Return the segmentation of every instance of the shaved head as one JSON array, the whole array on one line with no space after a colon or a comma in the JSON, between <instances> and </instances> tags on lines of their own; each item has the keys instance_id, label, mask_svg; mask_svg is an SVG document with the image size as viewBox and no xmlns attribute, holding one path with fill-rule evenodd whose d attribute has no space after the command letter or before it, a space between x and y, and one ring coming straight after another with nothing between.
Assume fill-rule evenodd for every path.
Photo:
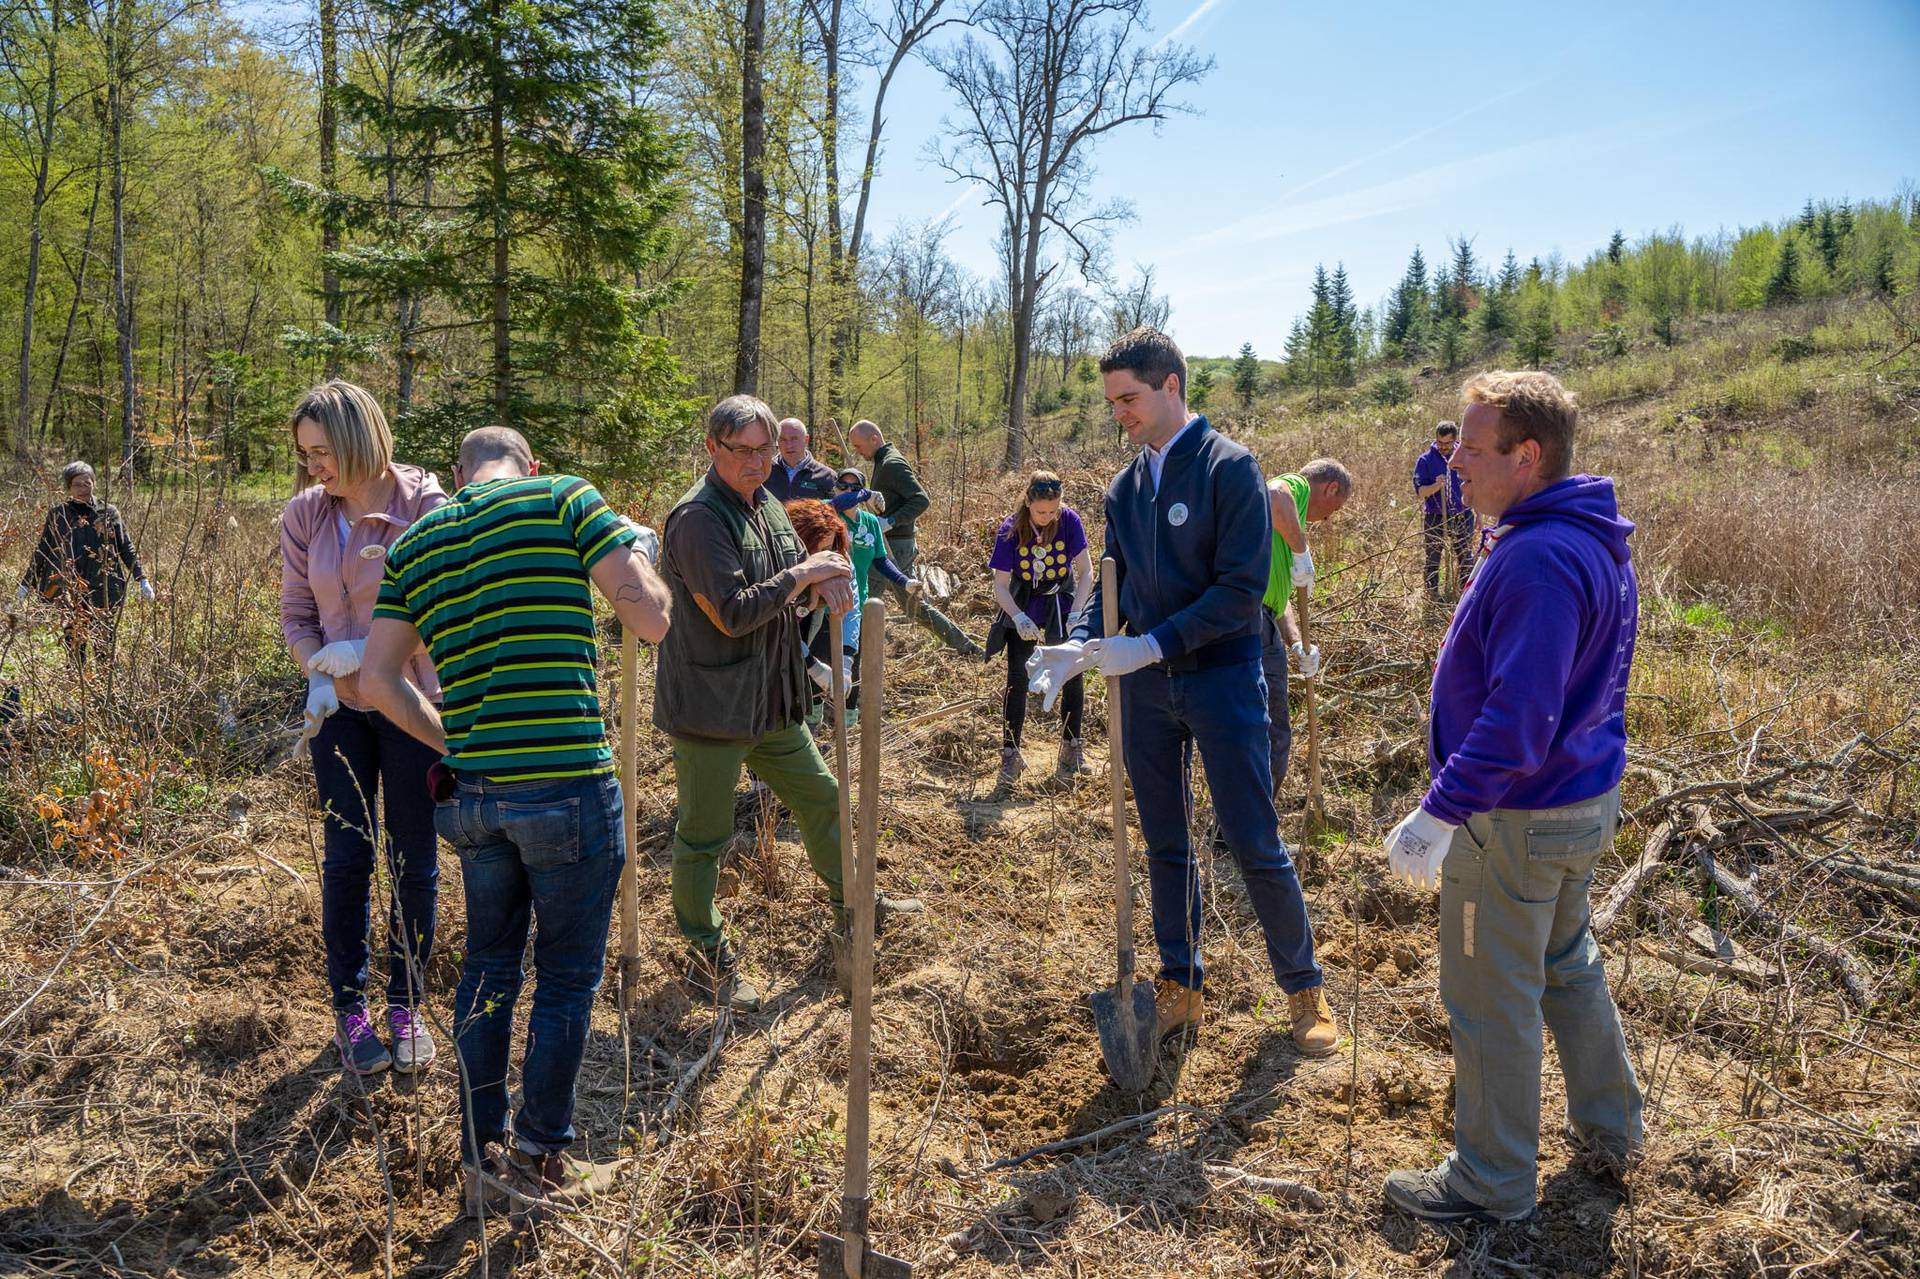
<instances>
[{"instance_id":1,"label":"shaved head","mask_svg":"<svg viewBox=\"0 0 1920 1279\"><path fill-rule=\"evenodd\" d=\"M885 441L880 429L873 421L863 419L855 423L848 433L848 444L863 457L870 459Z\"/></svg>"},{"instance_id":2,"label":"shaved head","mask_svg":"<svg viewBox=\"0 0 1920 1279\"><path fill-rule=\"evenodd\" d=\"M797 418L787 417L777 424L776 443L782 458L790 467L797 467L806 457L809 447L809 433L805 424Z\"/></svg>"},{"instance_id":3,"label":"shaved head","mask_svg":"<svg viewBox=\"0 0 1920 1279\"><path fill-rule=\"evenodd\" d=\"M469 475L492 463L510 462L522 475L532 473L533 459L529 444L521 433L510 428L494 426L474 430L464 437L460 446L458 460L460 467Z\"/></svg>"}]
</instances>

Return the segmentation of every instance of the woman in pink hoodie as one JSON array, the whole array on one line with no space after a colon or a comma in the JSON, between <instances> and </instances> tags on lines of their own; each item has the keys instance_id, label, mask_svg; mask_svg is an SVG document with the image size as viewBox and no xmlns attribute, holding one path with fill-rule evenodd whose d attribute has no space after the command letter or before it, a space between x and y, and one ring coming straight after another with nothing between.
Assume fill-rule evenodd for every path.
<instances>
[{"instance_id":1,"label":"woman in pink hoodie","mask_svg":"<svg viewBox=\"0 0 1920 1279\"><path fill-rule=\"evenodd\" d=\"M389 548L416 519L448 501L434 476L421 468L393 462L392 432L377 401L363 388L336 378L307 392L290 417L297 455L310 483L289 502L280 524L283 565L280 616L285 643L309 679L304 727L325 819L321 920L336 1027L334 1040L346 1069L362 1076L392 1067L407 1073L431 1062L436 1048L417 1015L434 934L437 889L437 843L427 773L438 757L359 698L357 674ZM369 899L377 847L385 844L394 892L388 927L387 1020L392 1049L383 1044L368 1013ZM413 660L408 675L429 699L440 700L440 686L424 649Z\"/></svg>"}]
</instances>

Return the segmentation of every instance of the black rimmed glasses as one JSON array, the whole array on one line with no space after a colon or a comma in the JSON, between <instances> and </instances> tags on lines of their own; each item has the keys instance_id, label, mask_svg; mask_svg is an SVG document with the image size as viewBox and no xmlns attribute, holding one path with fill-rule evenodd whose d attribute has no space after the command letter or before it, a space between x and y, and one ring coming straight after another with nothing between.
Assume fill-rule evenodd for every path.
<instances>
[{"instance_id":1,"label":"black rimmed glasses","mask_svg":"<svg viewBox=\"0 0 1920 1279\"><path fill-rule=\"evenodd\" d=\"M736 445L720 440L720 445L743 462L769 462L778 450L776 445L772 444L757 447Z\"/></svg>"}]
</instances>

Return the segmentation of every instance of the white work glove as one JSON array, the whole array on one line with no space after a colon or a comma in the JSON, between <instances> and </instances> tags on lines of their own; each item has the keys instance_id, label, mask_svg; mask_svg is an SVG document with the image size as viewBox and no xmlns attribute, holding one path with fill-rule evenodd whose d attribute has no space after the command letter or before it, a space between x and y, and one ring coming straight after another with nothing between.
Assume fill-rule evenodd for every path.
<instances>
[{"instance_id":1,"label":"white work glove","mask_svg":"<svg viewBox=\"0 0 1920 1279\"><path fill-rule=\"evenodd\" d=\"M1322 669L1322 655L1318 644L1306 648L1301 642L1295 642L1288 647L1299 668L1300 678L1308 680L1315 679Z\"/></svg>"},{"instance_id":2,"label":"white work glove","mask_svg":"<svg viewBox=\"0 0 1920 1279\"><path fill-rule=\"evenodd\" d=\"M302 740L309 740L317 734L326 718L339 709L339 702L333 677L316 673L309 676L309 688L301 734Z\"/></svg>"},{"instance_id":3,"label":"white work glove","mask_svg":"<svg viewBox=\"0 0 1920 1279\"><path fill-rule=\"evenodd\" d=\"M1023 613L1014 618L1014 627L1020 639L1028 643L1036 642L1042 638L1043 632L1035 621Z\"/></svg>"},{"instance_id":4,"label":"white work glove","mask_svg":"<svg viewBox=\"0 0 1920 1279\"><path fill-rule=\"evenodd\" d=\"M878 517L881 527L885 530L890 531L894 524L893 518L883 515Z\"/></svg>"},{"instance_id":5,"label":"white work glove","mask_svg":"<svg viewBox=\"0 0 1920 1279\"><path fill-rule=\"evenodd\" d=\"M1304 589L1310 591L1313 583L1315 567L1309 546L1293 555L1291 567L1291 585L1297 590Z\"/></svg>"},{"instance_id":6,"label":"white work glove","mask_svg":"<svg viewBox=\"0 0 1920 1279\"><path fill-rule=\"evenodd\" d=\"M1093 642L1097 666L1102 676L1115 677L1127 675L1161 660L1160 651L1149 636L1111 636Z\"/></svg>"},{"instance_id":7,"label":"white work glove","mask_svg":"<svg viewBox=\"0 0 1920 1279\"><path fill-rule=\"evenodd\" d=\"M356 673L361 664L366 643L365 639L338 641L327 644L313 654L306 663L309 673L338 678Z\"/></svg>"},{"instance_id":8,"label":"white work glove","mask_svg":"<svg viewBox=\"0 0 1920 1279\"><path fill-rule=\"evenodd\" d=\"M138 581L137 586L139 593L144 600L150 602L154 601L156 597L155 589L148 579L143 578Z\"/></svg>"},{"instance_id":9,"label":"white work glove","mask_svg":"<svg viewBox=\"0 0 1920 1279\"><path fill-rule=\"evenodd\" d=\"M870 490L871 495L867 503L872 512L879 516L884 514L886 504L883 494L877 490ZM891 521L882 519L883 526L890 527Z\"/></svg>"},{"instance_id":10,"label":"white work glove","mask_svg":"<svg viewBox=\"0 0 1920 1279\"><path fill-rule=\"evenodd\" d=\"M633 547L634 552L643 556L651 567L658 568L661 550L661 543L658 533L650 527L640 524L628 517L622 517L623 522L635 531L636 537Z\"/></svg>"},{"instance_id":11,"label":"white work glove","mask_svg":"<svg viewBox=\"0 0 1920 1279\"><path fill-rule=\"evenodd\" d=\"M1388 834L1384 845L1391 875L1413 886L1434 889L1439 888L1441 868L1457 826L1434 817L1422 807L1417 807Z\"/></svg>"},{"instance_id":12,"label":"white work glove","mask_svg":"<svg viewBox=\"0 0 1920 1279\"><path fill-rule=\"evenodd\" d=\"M832 687L832 667L816 658L809 657L808 662L808 675L823 694L831 695ZM844 686L851 689L853 682L853 656L843 654L841 661L841 668Z\"/></svg>"},{"instance_id":13,"label":"white work glove","mask_svg":"<svg viewBox=\"0 0 1920 1279\"><path fill-rule=\"evenodd\" d=\"M1061 691L1069 681L1094 665L1099 652L1090 645L1076 640L1067 640L1060 645L1037 647L1026 663L1029 690L1043 694L1043 707L1050 712Z\"/></svg>"}]
</instances>

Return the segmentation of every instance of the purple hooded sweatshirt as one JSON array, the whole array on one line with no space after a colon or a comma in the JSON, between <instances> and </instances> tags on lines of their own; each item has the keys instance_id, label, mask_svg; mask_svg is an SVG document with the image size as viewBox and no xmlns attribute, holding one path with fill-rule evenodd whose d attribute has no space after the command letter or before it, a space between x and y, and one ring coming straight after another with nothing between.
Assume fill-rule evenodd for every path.
<instances>
[{"instance_id":1,"label":"purple hooded sweatshirt","mask_svg":"<svg viewBox=\"0 0 1920 1279\"><path fill-rule=\"evenodd\" d=\"M1421 806L1450 824L1496 808L1541 809L1577 803L1609 792L1621 779L1625 766L1624 703L1636 635L1637 587L1627 540L1635 525L1619 516L1612 479L1581 474L1559 482L1510 507L1498 521L1507 529L1475 571L1457 606L1439 654L1432 685L1429 749L1432 784Z\"/></svg>"}]
</instances>

